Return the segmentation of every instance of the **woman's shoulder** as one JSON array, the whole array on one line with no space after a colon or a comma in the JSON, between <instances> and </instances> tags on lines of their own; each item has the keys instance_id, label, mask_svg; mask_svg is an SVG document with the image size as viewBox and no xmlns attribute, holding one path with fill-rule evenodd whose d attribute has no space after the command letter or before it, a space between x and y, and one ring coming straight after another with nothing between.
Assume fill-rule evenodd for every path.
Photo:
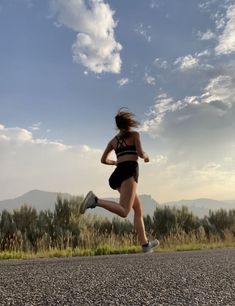
<instances>
[{"instance_id":1,"label":"woman's shoulder","mask_svg":"<svg viewBox=\"0 0 235 306\"><path fill-rule=\"evenodd\" d=\"M139 132L137 131L132 131L131 134L132 138L133 136L134 138L139 137Z\"/></svg>"},{"instance_id":2,"label":"woman's shoulder","mask_svg":"<svg viewBox=\"0 0 235 306\"><path fill-rule=\"evenodd\" d=\"M120 133L120 132L115 135L111 140L110 142L114 143L120 139L121 139L125 138L123 139L134 138L139 137L139 132L135 131L128 131L124 133Z\"/></svg>"},{"instance_id":3,"label":"woman's shoulder","mask_svg":"<svg viewBox=\"0 0 235 306\"><path fill-rule=\"evenodd\" d=\"M134 130L129 130L131 131L127 131L123 134L130 136L134 136L140 134L138 132Z\"/></svg>"},{"instance_id":4,"label":"woman's shoulder","mask_svg":"<svg viewBox=\"0 0 235 306\"><path fill-rule=\"evenodd\" d=\"M135 143L139 138L139 133L136 131L129 131L127 136L125 137L128 141L129 138L129 142L131 142Z\"/></svg>"},{"instance_id":5,"label":"woman's shoulder","mask_svg":"<svg viewBox=\"0 0 235 306\"><path fill-rule=\"evenodd\" d=\"M134 135L139 135L139 132L137 131L132 131L131 133Z\"/></svg>"},{"instance_id":6,"label":"woman's shoulder","mask_svg":"<svg viewBox=\"0 0 235 306\"><path fill-rule=\"evenodd\" d=\"M118 135L119 134L116 135L112 138L110 139L109 144L111 144L113 147L117 141Z\"/></svg>"}]
</instances>

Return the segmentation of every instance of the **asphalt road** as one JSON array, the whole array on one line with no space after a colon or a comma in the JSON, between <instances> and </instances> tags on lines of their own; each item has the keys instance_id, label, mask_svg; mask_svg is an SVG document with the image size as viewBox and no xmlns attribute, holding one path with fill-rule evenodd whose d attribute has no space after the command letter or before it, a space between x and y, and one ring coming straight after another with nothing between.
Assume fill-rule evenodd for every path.
<instances>
[{"instance_id":1,"label":"asphalt road","mask_svg":"<svg viewBox=\"0 0 235 306\"><path fill-rule=\"evenodd\" d=\"M0 261L0 306L13 305L19 306L48 305L68 306L73 305L85 306L90 305L111 305L135 306L158 305L201 305L212 305L235 306L235 249L187 252L142 254L68 258L59 259L19 260Z\"/></svg>"}]
</instances>

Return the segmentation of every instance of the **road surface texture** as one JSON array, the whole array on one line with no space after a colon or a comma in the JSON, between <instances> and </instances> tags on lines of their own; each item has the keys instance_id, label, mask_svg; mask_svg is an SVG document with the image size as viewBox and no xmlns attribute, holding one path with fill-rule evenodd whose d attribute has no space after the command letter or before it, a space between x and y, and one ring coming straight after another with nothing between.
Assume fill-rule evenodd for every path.
<instances>
[{"instance_id":1,"label":"road surface texture","mask_svg":"<svg viewBox=\"0 0 235 306\"><path fill-rule=\"evenodd\" d=\"M0 305L32 306L37 305L79 306L98 305L102 306L121 305L126 306L169 305L173 306L177 305L212 305L235 306L235 249L220 250L168 253L136 254L89 257L66 258L54 259L18 260L0 261Z\"/></svg>"}]
</instances>

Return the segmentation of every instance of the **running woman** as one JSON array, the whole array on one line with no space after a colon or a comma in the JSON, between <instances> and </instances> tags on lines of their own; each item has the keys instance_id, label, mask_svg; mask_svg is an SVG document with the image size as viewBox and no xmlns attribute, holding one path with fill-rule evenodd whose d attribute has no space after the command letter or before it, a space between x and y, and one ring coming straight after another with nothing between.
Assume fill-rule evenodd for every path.
<instances>
[{"instance_id":1,"label":"running woman","mask_svg":"<svg viewBox=\"0 0 235 306\"><path fill-rule=\"evenodd\" d=\"M143 218L143 209L138 195L137 194L137 187L139 172L138 157L142 158L146 163L149 162L149 157L147 153L143 151L139 133L132 128L136 128L140 125L134 118L134 114L128 111L123 111L122 107L118 112L115 118L116 125L118 130L118 134L110 140L101 158L101 163L108 165L112 165L116 167L109 179L109 184L112 189L119 191L120 195L119 204L115 202L98 198L92 191L88 192L80 207L80 211L83 215L88 208L101 207L123 218L127 217L132 208L134 211L134 226L138 236L139 241L142 246L143 252L152 252L154 248L158 246L160 242L156 239L152 241L147 240ZM114 150L115 151L117 159L116 161L108 158L110 153Z\"/></svg>"}]
</instances>

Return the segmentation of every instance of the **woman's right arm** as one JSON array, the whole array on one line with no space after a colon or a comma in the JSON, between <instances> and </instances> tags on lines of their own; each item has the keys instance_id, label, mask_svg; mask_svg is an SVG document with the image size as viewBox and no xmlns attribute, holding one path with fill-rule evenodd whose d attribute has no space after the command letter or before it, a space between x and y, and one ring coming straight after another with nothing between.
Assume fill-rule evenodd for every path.
<instances>
[{"instance_id":1,"label":"woman's right arm","mask_svg":"<svg viewBox=\"0 0 235 306\"><path fill-rule=\"evenodd\" d=\"M107 146L102 155L101 159L101 163L108 165L117 165L117 162L113 160L110 160L108 157L109 153L113 150L112 141L110 141Z\"/></svg>"},{"instance_id":2,"label":"woman's right arm","mask_svg":"<svg viewBox=\"0 0 235 306\"><path fill-rule=\"evenodd\" d=\"M137 152L137 153L139 157L144 159L145 162L149 162L149 157L147 153L143 151L142 145L141 143L140 136L138 132L135 132L134 135L134 139Z\"/></svg>"}]
</instances>

